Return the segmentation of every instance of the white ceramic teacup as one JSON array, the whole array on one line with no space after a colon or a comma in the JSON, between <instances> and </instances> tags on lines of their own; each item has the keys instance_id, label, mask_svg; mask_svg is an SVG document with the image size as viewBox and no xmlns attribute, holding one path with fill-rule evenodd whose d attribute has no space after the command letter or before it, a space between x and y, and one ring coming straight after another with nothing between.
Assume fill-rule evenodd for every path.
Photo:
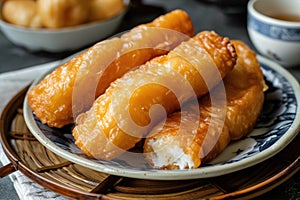
<instances>
[{"instance_id":1,"label":"white ceramic teacup","mask_svg":"<svg viewBox=\"0 0 300 200\"><path fill-rule=\"evenodd\" d=\"M248 13L248 31L250 39L257 50L262 54L270 58L287 67L300 65L300 0L250 0L247 7Z\"/></svg>"}]
</instances>

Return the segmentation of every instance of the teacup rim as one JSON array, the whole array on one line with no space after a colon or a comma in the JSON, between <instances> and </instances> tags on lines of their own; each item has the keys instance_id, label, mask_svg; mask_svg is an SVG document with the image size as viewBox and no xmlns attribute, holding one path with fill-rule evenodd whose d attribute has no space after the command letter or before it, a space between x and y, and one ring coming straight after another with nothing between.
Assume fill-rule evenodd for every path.
<instances>
[{"instance_id":1,"label":"teacup rim","mask_svg":"<svg viewBox=\"0 0 300 200\"><path fill-rule=\"evenodd\" d=\"M300 29L300 22L289 21L277 19L270 17L258 11L254 8L254 4L259 1L262 1L260 0L250 0L248 3L247 7L248 11L248 14L250 14L258 19L271 24L276 25L282 26L285 27L290 27L290 28L294 27L298 29L299 27Z\"/></svg>"}]
</instances>

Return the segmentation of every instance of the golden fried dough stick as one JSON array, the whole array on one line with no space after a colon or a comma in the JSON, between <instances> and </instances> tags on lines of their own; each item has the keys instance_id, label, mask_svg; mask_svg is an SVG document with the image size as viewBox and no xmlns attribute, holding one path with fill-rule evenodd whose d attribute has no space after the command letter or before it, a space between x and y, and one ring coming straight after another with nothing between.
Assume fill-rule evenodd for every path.
<instances>
[{"instance_id":1,"label":"golden fried dough stick","mask_svg":"<svg viewBox=\"0 0 300 200\"><path fill-rule=\"evenodd\" d=\"M232 139L237 139L243 137L252 130L261 111L264 99L264 93L265 85L261 69L254 52L249 49L245 44L240 41L232 41L235 47L238 57L236 66L224 79L224 85L220 84L211 92L211 94L199 99L199 103L196 102L188 104L189 110L182 112L177 112L170 115L163 126L163 128L158 127L154 129L144 143L144 154L147 160L154 168L167 169L182 169L197 168L203 163L210 161L222 152ZM226 92L224 105L220 104L222 92ZM195 121L195 117L197 108L199 109L200 119Z\"/></svg>"},{"instance_id":2,"label":"golden fried dough stick","mask_svg":"<svg viewBox=\"0 0 300 200\"><path fill-rule=\"evenodd\" d=\"M28 92L28 101L29 105L35 114L42 122L52 127L60 127L74 122L73 116L89 109L96 97L104 92L111 82L120 77L128 71L144 63L152 58L166 53L183 41L194 35L194 29L190 18L183 10L176 10L157 18L153 21L147 24L140 25L118 38L114 38L97 43L86 51L59 67L43 79L43 80ZM92 93L89 100L86 96L87 91ZM87 98L88 100L84 101L80 98Z\"/></svg>"},{"instance_id":3,"label":"golden fried dough stick","mask_svg":"<svg viewBox=\"0 0 300 200\"><path fill-rule=\"evenodd\" d=\"M264 94L263 92L267 89L259 63L254 52L249 49L243 42L239 41L233 41L238 55L241 58L237 60L237 65L233 71L224 79L224 83L226 86L227 101L227 105L226 124L229 130L231 140L236 140L241 138L249 133L253 128L261 111L263 105L264 99Z\"/></svg>"},{"instance_id":4,"label":"golden fried dough stick","mask_svg":"<svg viewBox=\"0 0 300 200\"><path fill-rule=\"evenodd\" d=\"M37 6L37 11L39 16L40 16L42 23L44 27L54 29L78 25L85 23L88 21L89 13L89 5L90 4L85 1L81 0L38 0L37 2L36 0Z\"/></svg>"},{"instance_id":5,"label":"golden fried dough stick","mask_svg":"<svg viewBox=\"0 0 300 200\"><path fill-rule=\"evenodd\" d=\"M105 93L97 98L90 110L78 116L76 119L77 124L73 130L76 145L84 151L89 156L108 160L115 158L127 150L133 147L162 117L160 112L152 112L154 105L158 105L164 108L167 115L173 112L182 104L190 99L196 98L207 93L209 89L217 85L228 72L231 71L236 61L236 56L234 48L228 38L224 38L213 32L204 31L199 33L191 39L182 43L166 55L154 58L138 69L127 73L121 78L112 83Z\"/></svg>"},{"instance_id":6,"label":"golden fried dough stick","mask_svg":"<svg viewBox=\"0 0 300 200\"><path fill-rule=\"evenodd\" d=\"M10 23L21 26L26 27L37 28L41 28L42 24L41 19L37 12L37 6L35 1L19 1L13 0L15 1L5 1L2 6L1 10L3 19Z\"/></svg>"}]
</instances>

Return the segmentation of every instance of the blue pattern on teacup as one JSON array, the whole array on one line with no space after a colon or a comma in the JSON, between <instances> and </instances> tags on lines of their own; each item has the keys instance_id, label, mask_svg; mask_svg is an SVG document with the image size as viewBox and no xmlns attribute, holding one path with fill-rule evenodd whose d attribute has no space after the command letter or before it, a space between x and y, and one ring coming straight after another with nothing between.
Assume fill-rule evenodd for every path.
<instances>
[{"instance_id":1,"label":"blue pattern on teacup","mask_svg":"<svg viewBox=\"0 0 300 200\"><path fill-rule=\"evenodd\" d=\"M276 39L286 41L296 42L300 42L300 28L296 29L297 28L287 28L280 26L267 24L263 22L260 21L250 14L248 16L248 27L266 36Z\"/></svg>"}]
</instances>

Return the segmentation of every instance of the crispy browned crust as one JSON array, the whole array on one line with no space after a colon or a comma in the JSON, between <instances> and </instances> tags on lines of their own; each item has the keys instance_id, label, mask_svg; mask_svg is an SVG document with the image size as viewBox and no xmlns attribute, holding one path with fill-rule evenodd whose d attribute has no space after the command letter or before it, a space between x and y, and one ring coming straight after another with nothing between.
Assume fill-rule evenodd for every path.
<instances>
[{"instance_id":1,"label":"crispy browned crust","mask_svg":"<svg viewBox=\"0 0 300 200\"><path fill-rule=\"evenodd\" d=\"M167 51L175 47L180 41L171 40L166 42L164 38L152 36L142 37L138 34L142 34L145 27L152 27L170 29L186 35L186 39L194 35L194 30L192 22L187 13L181 10L176 10L162 16L147 24L140 25L129 32L122 35L120 39L115 38L97 43L86 51L65 64L59 67L46 77L28 93L28 101L31 108L35 114L42 122L52 127L60 127L74 122L73 115L73 109L78 113L85 111L90 108L91 104L82 102L82 105L72 108L73 91L76 83L76 97L84 99L87 88L93 85L98 85L95 90L91 89L90 93L94 94L96 98L103 93L110 84L110 83L123 75L127 72L144 63L154 57L167 53ZM129 51L135 43L141 44L152 39L152 41L159 49L146 48ZM110 64L104 73L99 75L99 71L103 70L103 66L98 66L102 59L107 59ZM121 56L116 58L119 52L126 52ZM111 57L115 59L111 64ZM79 76L79 71L80 75L85 74L83 77ZM85 69L80 71L81 68ZM99 82L96 81L100 78Z\"/></svg>"},{"instance_id":2,"label":"crispy browned crust","mask_svg":"<svg viewBox=\"0 0 300 200\"><path fill-rule=\"evenodd\" d=\"M230 136L232 140L240 139L249 133L253 128L262 109L263 104L264 100L264 92L267 87L264 81L263 75L261 70L260 65L256 57L256 53L249 48L246 44L238 40L234 40L233 43L239 56L237 63L234 70L224 79L224 84L226 85L227 101L227 107L226 124L229 128Z\"/></svg>"},{"instance_id":3,"label":"crispy browned crust","mask_svg":"<svg viewBox=\"0 0 300 200\"><path fill-rule=\"evenodd\" d=\"M162 129L152 133L145 141L144 149L146 160L154 167L162 169L197 168L203 163L211 161L224 150L231 140L239 139L249 133L253 128L262 108L264 97L263 93L266 88L260 66L256 58L256 54L241 41L232 41L236 49L238 57L237 63L235 67L224 79L224 84L226 93L227 107L223 108L214 107L212 110L211 105L211 99L209 94L199 100L199 111L200 115L199 124L195 134L193 130L179 131L181 123L181 117L188 123L187 127L193 127L193 121L188 119L195 113L184 114L180 112L174 113L168 117ZM174 158L166 153L172 151L167 151L168 145L174 144L181 148L185 155L190 156L192 162L186 162L179 159L169 161L161 165L157 164L167 157ZM221 87L217 87L212 91L217 93ZM208 132L208 126L213 126L212 130ZM222 117L221 109L226 114Z\"/></svg>"},{"instance_id":4,"label":"crispy browned crust","mask_svg":"<svg viewBox=\"0 0 300 200\"><path fill-rule=\"evenodd\" d=\"M96 99L92 108L87 112L80 115L76 120L77 125L73 131L73 135L79 148L80 148L87 154L93 157L104 159L112 159L118 156L125 151L133 147L149 129L134 134L127 133L118 125L117 116L121 114L112 109L119 106L130 113L131 118L138 126L145 126L151 122L157 123L160 118L154 118L150 119L149 114L150 108L156 104L162 105L168 114L169 114L180 108L176 95L170 91L170 89L155 83L145 84L161 77L165 80L173 80L180 74L190 85L194 90L195 94L199 97L207 93L210 88L218 84L221 80L234 66L236 61L236 54L233 46L228 39L220 36L213 32L201 32L190 40L182 43L167 55L154 58L138 69L130 72L126 74L121 78L112 83L105 93ZM128 102L122 100L127 97L121 92L125 90L116 91L116 88L124 88L130 95ZM190 94L186 91L179 95L184 99L188 100ZM113 103L113 94L119 98L118 105ZM192 65L190 61L194 59L196 55L197 64ZM136 88L136 83L146 83L140 87ZM204 53L198 56L198 52L203 52L204 49ZM208 75L204 81L203 75ZM183 87L179 84L175 87ZM176 73L168 73L171 71ZM211 61L211 64L206 64Z\"/></svg>"}]
</instances>

